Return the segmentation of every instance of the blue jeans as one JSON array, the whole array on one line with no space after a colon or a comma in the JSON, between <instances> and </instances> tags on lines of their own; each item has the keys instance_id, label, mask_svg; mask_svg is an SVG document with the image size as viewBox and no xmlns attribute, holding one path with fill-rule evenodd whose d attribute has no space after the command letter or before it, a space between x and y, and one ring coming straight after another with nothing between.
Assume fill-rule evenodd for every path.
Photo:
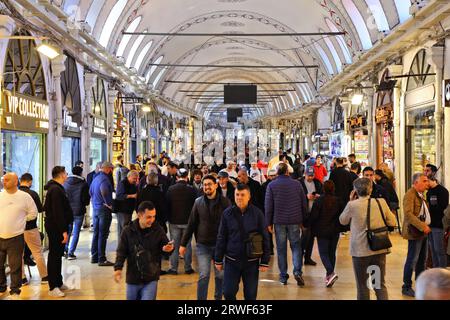
<instances>
[{"instance_id":1,"label":"blue jeans","mask_svg":"<svg viewBox=\"0 0 450 320\"><path fill-rule=\"evenodd\" d=\"M318 248L321 260L326 270L326 275L328 276L334 273L336 262L336 251L339 239L339 233L330 238L324 238L318 237L317 240L318 244Z\"/></svg>"},{"instance_id":2,"label":"blue jeans","mask_svg":"<svg viewBox=\"0 0 450 320\"><path fill-rule=\"evenodd\" d=\"M428 248L427 247L427 237L417 240L408 240L408 249L407 256L404 267L403 280L403 288L412 288L412 275L415 270L415 278L417 279L421 272L425 271L425 266L427 255Z\"/></svg>"},{"instance_id":3,"label":"blue jeans","mask_svg":"<svg viewBox=\"0 0 450 320\"><path fill-rule=\"evenodd\" d=\"M131 284L127 284L127 293L126 291L127 300L154 300L156 299L157 291L157 287L158 281L152 281L152 282L145 284L137 285Z\"/></svg>"},{"instance_id":4,"label":"blue jeans","mask_svg":"<svg viewBox=\"0 0 450 320\"><path fill-rule=\"evenodd\" d=\"M278 267L280 272L280 280L285 280L289 277L287 273L287 240L289 239L291 249L294 268L293 272L295 276L302 275L303 255L301 247L301 231L299 225L275 225L275 233L277 248L278 263Z\"/></svg>"},{"instance_id":5,"label":"blue jeans","mask_svg":"<svg viewBox=\"0 0 450 320\"><path fill-rule=\"evenodd\" d=\"M80 215L82 216L74 216L74 219L73 224L70 225L69 230L69 239L66 246L66 251L69 255L74 254L75 250L76 250L79 239L79 235L81 230L82 224L83 226L84 215Z\"/></svg>"},{"instance_id":6,"label":"blue jeans","mask_svg":"<svg viewBox=\"0 0 450 320\"><path fill-rule=\"evenodd\" d=\"M447 258L446 253L443 242L444 236L444 230L441 228L431 228L432 232L428 235L430 243L432 256L433 268L447 268Z\"/></svg>"},{"instance_id":7,"label":"blue jeans","mask_svg":"<svg viewBox=\"0 0 450 320\"><path fill-rule=\"evenodd\" d=\"M226 300L236 300L236 295L239 289L239 285L241 278L243 283L244 299L247 300L256 300L257 296L259 273L259 261L256 261L244 263L235 262L228 259L226 259L224 266L224 277L223 286L224 296Z\"/></svg>"},{"instance_id":8,"label":"blue jeans","mask_svg":"<svg viewBox=\"0 0 450 320\"><path fill-rule=\"evenodd\" d=\"M214 256L215 246L208 246L201 244L197 243L196 251L198 263L199 273L199 277L197 289L197 300L207 300L208 288L209 284L210 274L212 264ZM215 274L215 292L214 296L215 300L222 300L223 292L223 271L219 271L213 266Z\"/></svg>"},{"instance_id":9,"label":"blue jeans","mask_svg":"<svg viewBox=\"0 0 450 320\"><path fill-rule=\"evenodd\" d=\"M93 224L94 232L92 240L91 251L91 260L94 262L106 262L106 246L112 220L112 212L107 208L103 208L101 209L94 209L93 216Z\"/></svg>"},{"instance_id":10,"label":"blue jeans","mask_svg":"<svg viewBox=\"0 0 450 320\"><path fill-rule=\"evenodd\" d=\"M176 271L178 270L179 256L179 248L181 240L187 228L187 225L182 225L170 224L169 226L170 236L173 241L174 239L174 250L170 257L170 270ZM192 238L190 238L186 248L186 252L184 258L184 271L188 271L192 270L192 251L191 242Z\"/></svg>"}]
</instances>

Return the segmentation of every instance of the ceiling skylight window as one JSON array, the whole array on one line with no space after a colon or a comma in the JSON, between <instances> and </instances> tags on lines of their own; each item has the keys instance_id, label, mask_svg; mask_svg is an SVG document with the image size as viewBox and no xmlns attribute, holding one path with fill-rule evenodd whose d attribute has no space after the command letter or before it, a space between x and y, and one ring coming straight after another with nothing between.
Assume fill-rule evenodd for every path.
<instances>
[{"instance_id":1,"label":"ceiling skylight window","mask_svg":"<svg viewBox=\"0 0 450 320\"><path fill-rule=\"evenodd\" d=\"M390 30L388 22L383 8L380 2L380 0L365 0L366 3L375 20L375 22L377 26L379 31L385 31Z\"/></svg>"},{"instance_id":2,"label":"ceiling skylight window","mask_svg":"<svg viewBox=\"0 0 450 320\"><path fill-rule=\"evenodd\" d=\"M145 57L149 51L152 45L153 41L150 41L142 50L139 55L134 66L136 69L137 70L139 71L139 69Z\"/></svg>"},{"instance_id":3,"label":"ceiling skylight window","mask_svg":"<svg viewBox=\"0 0 450 320\"><path fill-rule=\"evenodd\" d=\"M137 50L139 50L138 49L145 37L145 35L140 35L135 41L127 57L126 64L127 67L131 67L132 62ZM146 32L147 32L147 30L143 31Z\"/></svg>"},{"instance_id":4,"label":"ceiling skylight window","mask_svg":"<svg viewBox=\"0 0 450 320\"><path fill-rule=\"evenodd\" d=\"M329 38L324 38L324 40L333 57L334 60L337 68L337 71L340 72L342 71L342 63L340 58L334 46Z\"/></svg>"},{"instance_id":5,"label":"ceiling skylight window","mask_svg":"<svg viewBox=\"0 0 450 320\"><path fill-rule=\"evenodd\" d=\"M328 73L329 74L331 75L335 73L334 72L331 63L322 47L315 42L314 45L317 51L318 51L321 58L324 63Z\"/></svg>"},{"instance_id":6,"label":"ceiling skylight window","mask_svg":"<svg viewBox=\"0 0 450 320\"><path fill-rule=\"evenodd\" d=\"M160 80L164 73L165 73L166 69L162 69L157 76L153 82L153 88L156 88Z\"/></svg>"},{"instance_id":7,"label":"ceiling skylight window","mask_svg":"<svg viewBox=\"0 0 450 320\"><path fill-rule=\"evenodd\" d=\"M343 36L340 35L335 37L344 55L345 59L348 64L352 63L352 58L348 48L343 37ZM339 30L338 29L330 19L326 18L325 20L331 32L339 32Z\"/></svg>"},{"instance_id":8,"label":"ceiling skylight window","mask_svg":"<svg viewBox=\"0 0 450 320\"><path fill-rule=\"evenodd\" d=\"M103 27L102 28L102 32L100 36L99 42L102 46L106 48L110 39L113 30L128 1L126 0L118 0L117 2L112 9Z\"/></svg>"},{"instance_id":9,"label":"ceiling skylight window","mask_svg":"<svg viewBox=\"0 0 450 320\"><path fill-rule=\"evenodd\" d=\"M150 70L147 75L146 77L146 81L147 83L150 79L155 70L156 70L157 66L153 65L150 69ZM157 64L161 63L162 60L164 56L161 56L152 63Z\"/></svg>"},{"instance_id":10,"label":"ceiling skylight window","mask_svg":"<svg viewBox=\"0 0 450 320\"><path fill-rule=\"evenodd\" d=\"M123 56L123 54L132 36L133 35L124 35L120 43L116 54L118 57ZM129 26L126 30L126 32L135 32L142 18L140 15L139 17L134 20Z\"/></svg>"},{"instance_id":11,"label":"ceiling skylight window","mask_svg":"<svg viewBox=\"0 0 450 320\"><path fill-rule=\"evenodd\" d=\"M87 15L85 21L91 26L92 30L94 29L97 19L103 6L105 2L105 0L95 0L97 1L92 1L92 3L90 7Z\"/></svg>"},{"instance_id":12,"label":"ceiling skylight window","mask_svg":"<svg viewBox=\"0 0 450 320\"><path fill-rule=\"evenodd\" d=\"M397 9L397 11L399 18L400 23L402 23L410 18L410 16L409 9L411 5L410 1L400 0L395 0L395 4Z\"/></svg>"},{"instance_id":13,"label":"ceiling skylight window","mask_svg":"<svg viewBox=\"0 0 450 320\"><path fill-rule=\"evenodd\" d=\"M368 50L372 47L372 43L370 35L364 20L361 14L358 9L355 5L352 0L342 0L342 3L353 23L355 28L357 31L364 50Z\"/></svg>"}]
</instances>

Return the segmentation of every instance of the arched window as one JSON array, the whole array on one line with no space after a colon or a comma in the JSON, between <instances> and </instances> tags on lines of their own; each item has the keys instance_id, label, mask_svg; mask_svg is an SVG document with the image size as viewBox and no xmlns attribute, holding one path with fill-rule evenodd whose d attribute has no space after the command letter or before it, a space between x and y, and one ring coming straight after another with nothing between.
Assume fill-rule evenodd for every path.
<instances>
[{"instance_id":1,"label":"arched window","mask_svg":"<svg viewBox=\"0 0 450 320\"><path fill-rule=\"evenodd\" d=\"M147 83L150 79L155 70L156 70L157 66L155 65L153 65L150 69L146 77L146 81ZM165 56L161 56L152 63L157 64L161 63L161 62L164 57Z\"/></svg>"},{"instance_id":2,"label":"arched window","mask_svg":"<svg viewBox=\"0 0 450 320\"><path fill-rule=\"evenodd\" d=\"M326 44L332 55L335 62L338 73L342 71L342 63L340 58L333 44L329 38L324 38L324 40Z\"/></svg>"},{"instance_id":3,"label":"arched window","mask_svg":"<svg viewBox=\"0 0 450 320\"><path fill-rule=\"evenodd\" d=\"M65 71L62 73L61 78L62 100L63 104L71 114L72 120L81 126L81 103L80 88L77 68L76 61L72 57L68 56L65 62Z\"/></svg>"},{"instance_id":4,"label":"arched window","mask_svg":"<svg viewBox=\"0 0 450 320\"><path fill-rule=\"evenodd\" d=\"M408 78L407 87L407 91L413 90L422 86L434 83L435 81L434 68L427 62L426 51L425 49L421 49L416 55L414 59L410 68L409 75L415 75Z\"/></svg>"},{"instance_id":5,"label":"arched window","mask_svg":"<svg viewBox=\"0 0 450 320\"><path fill-rule=\"evenodd\" d=\"M92 96L91 103L92 111L97 117L106 119L107 115L106 110L106 94L103 80L101 78L97 77L97 83L92 89Z\"/></svg>"},{"instance_id":6,"label":"arched window","mask_svg":"<svg viewBox=\"0 0 450 320\"><path fill-rule=\"evenodd\" d=\"M13 39L9 41L6 55L3 78L3 87L9 91L31 96L38 98L42 100L47 100L46 93L46 88L42 62L39 53L36 49L35 41L30 39L26 40ZM31 36L31 34L24 30L19 30L13 36Z\"/></svg>"},{"instance_id":7,"label":"arched window","mask_svg":"<svg viewBox=\"0 0 450 320\"><path fill-rule=\"evenodd\" d=\"M322 48L316 41L314 44L314 45L320 56L322 60L323 61L329 75L335 74L334 73L334 71L330 61L324 50Z\"/></svg>"},{"instance_id":8,"label":"arched window","mask_svg":"<svg viewBox=\"0 0 450 320\"><path fill-rule=\"evenodd\" d=\"M348 64L352 63L352 58L349 50L345 42L344 38L340 35L335 37L344 55L345 59ZM338 29L330 19L326 18L325 20L331 32L339 32L339 30Z\"/></svg>"},{"instance_id":9,"label":"arched window","mask_svg":"<svg viewBox=\"0 0 450 320\"><path fill-rule=\"evenodd\" d=\"M166 71L167 70L163 68L159 73L153 82L153 88L156 88L161 78Z\"/></svg>"},{"instance_id":10,"label":"arched window","mask_svg":"<svg viewBox=\"0 0 450 320\"><path fill-rule=\"evenodd\" d=\"M375 22L377 25L379 31L385 31L390 30L388 21L387 20L385 13L382 6L380 2L380 0L365 0L366 3L375 20Z\"/></svg>"},{"instance_id":11,"label":"arched window","mask_svg":"<svg viewBox=\"0 0 450 320\"><path fill-rule=\"evenodd\" d=\"M153 41L148 42L146 45L142 50L139 55L135 63L134 67L139 71L139 69L145 57L149 51L152 45Z\"/></svg>"},{"instance_id":12,"label":"arched window","mask_svg":"<svg viewBox=\"0 0 450 320\"><path fill-rule=\"evenodd\" d=\"M411 5L410 1L400 0L395 0L395 4L397 9L397 11L399 18L400 23L402 23L410 18L410 16L409 9Z\"/></svg>"},{"instance_id":13,"label":"arched window","mask_svg":"<svg viewBox=\"0 0 450 320\"><path fill-rule=\"evenodd\" d=\"M352 0L342 0L342 4L353 22L354 26L358 33L364 50L368 50L372 47L372 43L370 35L365 22L361 14L358 9L355 5Z\"/></svg>"},{"instance_id":14,"label":"arched window","mask_svg":"<svg viewBox=\"0 0 450 320\"><path fill-rule=\"evenodd\" d=\"M116 56L121 57L119 56L123 56L123 54L132 36L133 35L124 35L121 40L121 41L117 50ZM140 16L133 20L133 21L126 30L126 32L135 32L138 26L142 19L142 17Z\"/></svg>"},{"instance_id":15,"label":"arched window","mask_svg":"<svg viewBox=\"0 0 450 320\"><path fill-rule=\"evenodd\" d=\"M127 57L126 64L127 67L131 67L132 62L137 50L139 50L138 49L145 37L145 35L140 35L135 41ZM144 30L144 32L147 32L147 30Z\"/></svg>"},{"instance_id":16,"label":"arched window","mask_svg":"<svg viewBox=\"0 0 450 320\"><path fill-rule=\"evenodd\" d=\"M86 22L91 26L92 30L94 29L97 19L103 6L104 6L105 0L94 0L92 2L87 15L85 19Z\"/></svg>"},{"instance_id":17,"label":"arched window","mask_svg":"<svg viewBox=\"0 0 450 320\"><path fill-rule=\"evenodd\" d=\"M104 47L106 48L107 46L113 30L128 1L126 0L118 0L116 4L115 4L107 18L105 23L102 27L102 31L99 39L99 43Z\"/></svg>"}]
</instances>

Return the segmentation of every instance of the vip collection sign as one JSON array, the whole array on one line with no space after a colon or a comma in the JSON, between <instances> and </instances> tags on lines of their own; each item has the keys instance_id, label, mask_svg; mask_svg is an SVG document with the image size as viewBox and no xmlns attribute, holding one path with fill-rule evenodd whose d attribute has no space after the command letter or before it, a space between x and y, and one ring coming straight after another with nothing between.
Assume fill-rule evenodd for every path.
<instances>
[{"instance_id":1,"label":"vip collection sign","mask_svg":"<svg viewBox=\"0 0 450 320\"><path fill-rule=\"evenodd\" d=\"M2 126L7 129L35 132L47 132L49 125L49 111L50 109L47 101L36 99L33 97L11 92L7 90L3 90L2 109Z\"/></svg>"}]
</instances>

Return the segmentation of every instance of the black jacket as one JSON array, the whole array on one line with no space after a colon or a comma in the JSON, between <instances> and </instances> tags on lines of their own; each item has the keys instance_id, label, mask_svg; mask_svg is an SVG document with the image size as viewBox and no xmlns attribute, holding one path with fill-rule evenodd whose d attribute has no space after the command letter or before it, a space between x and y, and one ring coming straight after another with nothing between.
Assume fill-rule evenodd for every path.
<instances>
[{"instance_id":1,"label":"black jacket","mask_svg":"<svg viewBox=\"0 0 450 320\"><path fill-rule=\"evenodd\" d=\"M313 181L315 186L316 192L317 194L321 195L323 192L323 186L321 182L317 179L315 177ZM304 190L305 195L308 195L308 191L305 182L305 176L298 180L300 181Z\"/></svg>"},{"instance_id":2,"label":"black jacket","mask_svg":"<svg viewBox=\"0 0 450 320\"><path fill-rule=\"evenodd\" d=\"M246 184L248 185L250 189L251 197L250 203L251 203L260 209L261 211L264 210L264 205L263 190L261 186L261 184L250 178L249 177L249 182Z\"/></svg>"},{"instance_id":3,"label":"black jacket","mask_svg":"<svg viewBox=\"0 0 450 320\"><path fill-rule=\"evenodd\" d=\"M437 186L428 190L427 195L427 199L429 206L429 210L431 219L430 228L444 228L443 223L444 211L447 207L449 203L449 193L447 189L443 186L438 184Z\"/></svg>"},{"instance_id":4,"label":"black jacket","mask_svg":"<svg viewBox=\"0 0 450 320\"><path fill-rule=\"evenodd\" d=\"M45 227L48 232L56 233L61 235L61 239L64 232L68 232L68 228L71 223L73 223L73 213L67 196L64 187L60 184L53 180L51 180L44 186L44 190L48 190L47 191L44 204L45 218Z\"/></svg>"},{"instance_id":5,"label":"black jacket","mask_svg":"<svg viewBox=\"0 0 450 320\"><path fill-rule=\"evenodd\" d=\"M114 205L113 212L118 213L123 213L131 215L136 207L136 199L132 198L126 198L127 195L132 195L137 194L137 186L129 183L128 178L125 178L119 182L118 181L116 192L116 198L113 203Z\"/></svg>"},{"instance_id":6,"label":"black jacket","mask_svg":"<svg viewBox=\"0 0 450 320\"><path fill-rule=\"evenodd\" d=\"M147 185L138 194L136 205L136 211L140 204L144 201L150 201L154 204L156 211L156 220L162 225L167 222L167 217L166 206L164 200L164 194L161 186L157 186Z\"/></svg>"},{"instance_id":7,"label":"black jacket","mask_svg":"<svg viewBox=\"0 0 450 320\"><path fill-rule=\"evenodd\" d=\"M19 190L23 191L29 194L33 199L37 208L38 213L42 212L44 211L43 206L38 193L25 186L19 186ZM30 221L27 221L25 230L31 230L37 228L37 218Z\"/></svg>"},{"instance_id":8,"label":"black jacket","mask_svg":"<svg viewBox=\"0 0 450 320\"><path fill-rule=\"evenodd\" d=\"M158 173L158 184L161 188L161 189L165 196L169 186L167 177ZM138 189L139 191L145 188L147 184L147 177L145 174L145 176L141 178L139 182Z\"/></svg>"},{"instance_id":9,"label":"black jacket","mask_svg":"<svg viewBox=\"0 0 450 320\"><path fill-rule=\"evenodd\" d=\"M227 183L227 189L226 196L230 201L233 205L235 202L235 196L234 198L235 189L233 185L229 180ZM219 192L222 194L222 189L219 184L219 186L217 190Z\"/></svg>"},{"instance_id":10,"label":"black jacket","mask_svg":"<svg viewBox=\"0 0 450 320\"><path fill-rule=\"evenodd\" d=\"M387 193L389 200L387 203L389 206L391 210L395 210L399 209L399 200L396 192L393 186L389 180L385 177L383 177L377 184L384 188Z\"/></svg>"},{"instance_id":11,"label":"black jacket","mask_svg":"<svg viewBox=\"0 0 450 320\"><path fill-rule=\"evenodd\" d=\"M170 186L166 194L168 218L169 223L174 224L180 225L184 225L188 223L189 218L192 208L197 197L197 191L185 181L180 180L174 185Z\"/></svg>"},{"instance_id":12,"label":"black jacket","mask_svg":"<svg viewBox=\"0 0 450 320\"><path fill-rule=\"evenodd\" d=\"M230 201L217 192L216 198L212 200L209 200L206 195L196 199L189 218L188 226L180 244L185 247L194 233L197 244L198 243L209 246L215 246L221 218L224 210L231 205Z\"/></svg>"},{"instance_id":13,"label":"black jacket","mask_svg":"<svg viewBox=\"0 0 450 320\"><path fill-rule=\"evenodd\" d=\"M119 241L116 253L116 261L114 266L114 270L122 270L126 259L127 260L126 283L136 285L159 280L161 260L162 255L167 254L161 250L169 241L163 229L159 224L155 223L149 228L142 230L137 219L124 228ZM138 231L142 236L143 241L142 245L151 255L151 261L158 266L158 271L155 277L149 281L145 282L141 279L139 271L137 267L135 255L135 245L140 243L138 235Z\"/></svg>"},{"instance_id":14,"label":"black jacket","mask_svg":"<svg viewBox=\"0 0 450 320\"><path fill-rule=\"evenodd\" d=\"M89 188L94 179L97 173L94 169L93 171L92 171L87 175L86 182L87 182L89 186Z\"/></svg>"},{"instance_id":15,"label":"black jacket","mask_svg":"<svg viewBox=\"0 0 450 320\"><path fill-rule=\"evenodd\" d=\"M231 260L241 262L247 261L260 260L260 265L264 266L268 266L270 258L270 251L269 236L265 223L264 213L255 206L250 204L249 205L243 215L239 208L233 205L225 210L222 216L217 241L214 260L215 260L216 264L222 264L224 256L228 257ZM263 235L263 256L259 259L250 259L247 257L245 240L248 238L248 234L252 232L257 232ZM242 238L240 224L237 219L241 219L244 229L244 239Z\"/></svg>"},{"instance_id":16,"label":"black jacket","mask_svg":"<svg viewBox=\"0 0 450 320\"><path fill-rule=\"evenodd\" d=\"M385 199L386 203L389 205L390 202L388 193L387 192L383 187L373 182L372 185L372 191L371 198L381 198Z\"/></svg>"},{"instance_id":17,"label":"black jacket","mask_svg":"<svg viewBox=\"0 0 450 320\"><path fill-rule=\"evenodd\" d=\"M341 230L340 228L339 217L342 212L344 208L343 202L339 197L332 195L326 194L315 200L312 208L310 217L309 221L311 229L312 234L317 237L322 238L330 238L338 234Z\"/></svg>"},{"instance_id":18,"label":"black jacket","mask_svg":"<svg viewBox=\"0 0 450 320\"><path fill-rule=\"evenodd\" d=\"M66 192L74 216L83 216L86 212L86 206L88 206L90 202L89 186L83 177L75 176L70 176L64 184L64 188Z\"/></svg>"},{"instance_id":19,"label":"black jacket","mask_svg":"<svg viewBox=\"0 0 450 320\"><path fill-rule=\"evenodd\" d=\"M333 170L330 175L329 180L333 181L335 185L335 195L339 197L345 205L348 203L350 194L353 189L353 182L351 174L343 167L340 167Z\"/></svg>"}]
</instances>

